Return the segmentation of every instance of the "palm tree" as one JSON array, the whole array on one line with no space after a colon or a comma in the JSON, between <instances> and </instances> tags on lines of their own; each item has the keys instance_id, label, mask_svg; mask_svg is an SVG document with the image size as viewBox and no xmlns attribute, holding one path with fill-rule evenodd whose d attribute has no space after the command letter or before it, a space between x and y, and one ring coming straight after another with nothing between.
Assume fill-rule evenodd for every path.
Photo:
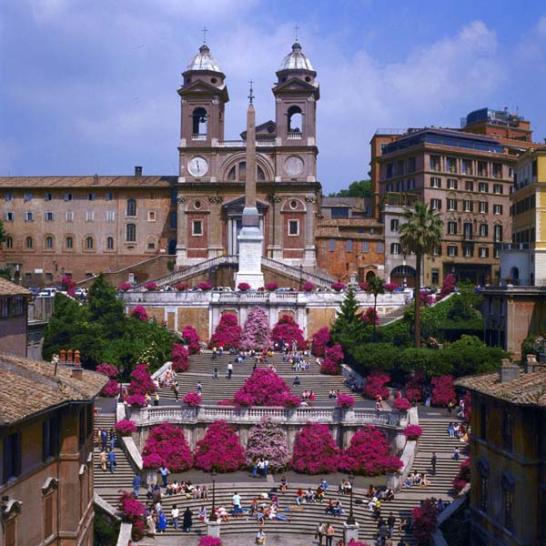
<instances>
[{"instance_id":1,"label":"palm tree","mask_svg":"<svg viewBox=\"0 0 546 546\"><path fill-rule=\"evenodd\" d=\"M400 241L404 254L414 253L416 257L416 273L414 294L415 316L415 346L419 348L421 339L420 310L421 273L424 256L432 253L435 247L440 243L443 227L443 222L438 214L428 207L425 203L418 201L415 205L414 209L406 209L403 216L406 222L400 226Z\"/></svg>"},{"instance_id":2,"label":"palm tree","mask_svg":"<svg viewBox=\"0 0 546 546\"><path fill-rule=\"evenodd\" d=\"M375 343L376 337L376 322L377 314L376 310L377 304L377 298L379 294L384 294L384 280L376 275L372 276L367 281L366 293L373 294L374 298L373 329L373 340Z\"/></svg>"}]
</instances>

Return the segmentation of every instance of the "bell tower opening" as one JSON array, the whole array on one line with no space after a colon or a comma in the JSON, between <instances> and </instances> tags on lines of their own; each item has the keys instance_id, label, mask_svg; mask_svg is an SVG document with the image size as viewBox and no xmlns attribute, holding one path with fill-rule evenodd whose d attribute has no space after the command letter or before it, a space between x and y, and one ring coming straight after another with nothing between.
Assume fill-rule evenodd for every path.
<instances>
[{"instance_id":1,"label":"bell tower opening","mask_svg":"<svg viewBox=\"0 0 546 546\"><path fill-rule=\"evenodd\" d=\"M208 132L208 115L206 109L202 107L198 107L193 110L192 117L192 136L207 136Z\"/></svg>"},{"instance_id":2,"label":"bell tower opening","mask_svg":"<svg viewBox=\"0 0 546 546\"><path fill-rule=\"evenodd\" d=\"M301 108L298 106L292 105L294 106L289 107L287 112L288 126L287 125L288 134L293 133L301 134L303 131L303 116Z\"/></svg>"}]
</instances>

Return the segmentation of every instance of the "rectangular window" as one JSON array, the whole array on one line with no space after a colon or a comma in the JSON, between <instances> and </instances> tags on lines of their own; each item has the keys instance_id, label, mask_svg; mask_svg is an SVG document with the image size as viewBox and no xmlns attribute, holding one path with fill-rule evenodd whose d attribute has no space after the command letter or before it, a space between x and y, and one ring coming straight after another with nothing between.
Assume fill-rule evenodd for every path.
<instances>
[{"instance_id":1,"label":"rectangular window","mask_svg":"<svg viewBox=\"0 0 546 546\"><path fill-rule=\"evenodd\" d=\"M334 207L330 209L331 218L335 219L340 218L349 218L349 208L347 207Z\"/></svg>"},{"instance_id":2,"label":"rectangular window","mask_svg":"<svg viewBox=\"0 0 546 546\"><path fill-rule=\"evenodd\" d=\"M416 158L414 157L409 157L407 161L407 172L410 173L415 172L416 168Z\"/></svg>"},{"instance_id":3,"label":"rectangular window","mask_svg":"<svg viewBox=\"0 0 546 546\"><path fill-rule=\"evenodd\" d=\"M73 200L73 196L72 193L68 192L65 192L63 197L64 201L71 201Z\"/></svg>"},{"instance_id":4,"label":"rectangular window","mask_svg":"<svg viewBox=\"0 0 546 546\"><path fill-rule=\"evenodd\" d=\"M503 239L503 229L501 225L495 225L494 228L494 241L497 242L501 242Z\"/></svg>"},{"instance_id":5,"label":"rectangular window","mask_svg":"<svg viewBox=\"0 0 546 546\"><path fill-rule=\"evenodd\" d=\"M13 222L15 217L14 213L12 212L6 212L4 216L5 220L5 221L9 222Z\"/></svg>"},{"instance_id":6,"label":"rectangular window","mask_svg":"<svg viewBox=\"0 0 546 546\"><path fill-rule=\"evenodd\" d=\"M439 199L431 199L431 209L434 210L440 210L441 208L441 200Z\"/></svg>"},{"instance_id":7,"label":"rectangular window","mask_svg":"<svg viewBox=\"0 0 546 546\"><path fill-rule=\"evenodd\" d=\"M51 457L56 457L58 454L60 446L60 422L58 416L56 416L45 420L42 424L42 459L44 462Z\"/></svg>"},{"instance_id":8,"label":"rectangular window","mask_svg":"<svg viewBox=\"0 0 546 546\"><path fill-rule=\"evenodd\" d=\"M67 236L65 242L66 240L66 248L69 249L73 249L73 239L71 236Z\"/></svg>"},{"instance_id":9,"label":"rectangular window","mask_svg":"<svg viewBox=\"0 0 546 546\"><path fill-rule=\"evenodd\" d=\"M463 208L464 212L473 212L473 202L469 200L463 200Z\"/></svg>"},{"instance_id":10,"label":"rectangular window","mask_svg":"<svg viewBox=\"0 0 546 546\"><path fill-rule=\"evenodd\" d=\"M450 211L456 211L457 209L457 200L455 199L450 198L448 199L447 200L447 210Z\"/></svg>"},{"instance_id":11,"label":"rectangular window","mask_svg":"<svg viewBox=\"0 0 546 546\"><path fill-rule=\"evenodd\" d=\"M362 241L362 253L368 253L369 251L369 242L367 241Z\"/></svg>"},{"instance_id":12,"label":"rectangular window","mask_svg":"<svg viewBox=\"0 0 546 546\"><path fill-rule=\"evenodd\" d=\"M51 493L44 497L44 508L43 513L44 523L44 539L46 539L53 534L53 519L54 515L53 506L54 495Z\"/></svg>"},{"instance_id":13,"label":"rectangular window","mask_svg":"<svg viewBox=\"0 0 546 546\"><path fill-rule=\"evenodd\" d=\"M449 221L447 225L447 231L448 235L456 235L457 233L457 222L453 221Z\"/></svg>"},{"instance_id":14,"label":"rectangular window","mask_svg":"<svg viewBox=\"0 0 546 546\"><path fill-rule=\"evenodd\" d=\"M437 177L431 177L430 182L430 186L433 188L441 188L441 178Z\"/></svg>"},{"instance_id":15,"label":"rectangular window","mask_svg":"<svg viewBox=\"0 0 546 546\"><path fill-rule=\"evenodd\" d=\"M11 478L19 476L21 472L21 440L20 433L13 433L4 438L3 453L3 469L2 482L5 483Z\"/></svg>"},{"instance_id":16,"label":"rectangular window","mask_svg":"<svg viewBox=\"0 0 546 546\"><path fill-rule=\"evenodd\" d=\"M494 184L493 187L493 193L496 194L503 194L503 188L502 184Z\"/></svg>"},{"instance_id":17,"label":"rectangular window","mask_svg":"<svg viewBox=\"0 0 546 546\"><path fill-rule=\"evenodd\" d=\"M488 210L488 203L483 201L480 201L479 204L479 212L483 214L487 214Z\"/></svg>"},{"instance_id":18,"label":"rectangular window","mask_svg":"<svg viewBox=\"0 0 546 546\"><path fill-rule=\"evenodd\" d=\"M192 223L192 235L195 236L202 236L203 234L203 225L202 220L193 220Z\"/></svg>"},{"instance_id":19,"label":"rectangular window","mask_svg":"<svg viewBox=\"0 0 546 546\"><path fill-rule=\"evenodd\" d=\"M32 222L33 220L33 213L30 211L26 211L25 214L25 222Z\"/></svg>"},{"instance_id":20,"label":"rectangular window","mask_svg":"<svg viewBox=\"0 0 546 546\"><path fill-rule=\"evenodd\" d=\"M115 211L111 210L107 210L109 211L106 211L106 221L110 223L116 222L115 221L115 215L116 215Z\"/></svg>"},{"instance_id":21,"label":"rectangular window","mask_svg":"<svg viewBox=\"0 0 546 546\"><path fill-rule=\"evenodd\" d=\"M441 245L435 245L433 249L433 256L440 256L441 254Z\"/></svg>"},{"instance_id":22,"label":"rectangular window","mask_svg":"<svg viewBox=\"0 0 546 546\"><path fill-rule=\"evenodd\" d=\"M109 201L113 200L113 192L107 192L105 195L105 200Z\"/></svg>"},{"instance_id":23,"label":"rectangular window","mask_svg":"<svg viewBox=\"0 0 546 546\"><path fill-rule=\"evenodd\" d=\"M487 237L488 235L488 224L482 223L484 224L480 224L479 229L479 233L480 237Z\"/></svg>"},{"instance_id":24,"label":"rectangular window","mask_svg":"<svg viewBox=\"0 0 546 546\"><path fill-rule=\"evenodd\" d=\"M50 192L46 192L44 196L44 200L48 201L52 201L53 197L53 194Z\"/></svg>"},{"instance_id":25,"label":"rectangular window","mask_svg":"<svg viewBox=\"0 0 546 546\"><path fill-rule=\"evenodd\" d=\"M430 167L432 171L439 172L441 169L441 163L440 156L432 155L430 157Z\"/></svg>"},{"instance_id":26,"label":"rectangular window","mask_svg":"<svg viewBox=\"0 0 546 546\"><path fill-rule=\"evenodd\" d=\"M466 257L473 257L474 251L473 245L463 245L463 256Z\"/></svg>"},{"instance_id":27,"label":"rectangular window","mask_svg":"<svg viewBox=\"0 0 546 546\"><path fill-rule=\"evenodd\" d=\"M488 184L484 182L479 182L478 185L478 191L481 193L487 193L488 191Z\"/></svg>"},{"instance_id":28,"label":"rectangular window","mask_svg":"<svg viewBox=\"0 0 546 546\"><path fill-rule=\"evenodd\" d=\"M473 235L473 226L471 222L465 222L463 225L463 234L465 239L470 240L472 239Z\"/></svg>"},{"instance_id":29,"label":"rectangular window","mask_svg":"<svg viewBox=\"0 0 546 546\"><path fill-rule=\"evenodd\" d=\"M4 200L7 201L11 201L13 199L13 195L12 192L5 192L4 195Z\"/></svg>"},{"instance_id":30,"label":"rectangular window","mask_svg":"<svg viewBox=\"0 0 546 546\"><path fill-rule=\"evenodd\" d=\"M465 181L465 190L468 191L473 191L474 189L474 185L472 181Z\"/></svg>"},{"instance_id":31,"label":"rectangular window","mask_svg":"<svg viewBox=\"0 0 546 546\"><path fill-rule=\"evenodd\" d=\"M48 222L54 221L54 213L52 212L44 212L44 219L47 223Z\"/></svg>"},{"instance_id":32,"label":"rectangular window","mask_svg":"<svg viewBox=\"0 0 546 546\"><path fill-rule=\"evenodd\" d=\"M503 206L499 204L494 204L493 207L493 213L496 215L502 215L503 213Z\"/></svg>"},{"instance_id":33,"label":"rectangular window","mask_svg":"<svg viewBox=\"0 0 546 546\"><path fill-rule=\"evenodd\" d=\"M449 156L446 160L446 168L447 172L454 173L458 172L457 171L457 162L456 158L449 158Z\"/></svg>"},{"instance_id":34,"label":"rectangular window","mask_svg":"<svg viewBox=\"0 0 546 546\"><path fill-rule=\"evenodd\" d=\"M289 220L288 223L288 235L291 236L298 236L299 234L299 220Z\"/></svg>"},{"instance_id":35,"label":"rectangular window","mask_svg":"<svg viewBox=\"0 0 546 546\"><path fill-rule=\"evenodd\" d=\"M330 252L334 252L335 250L336 243L335 239L329 239L329 250Z\"/></svg>"},{"instance_id":36,"label":"rectangular window","mask_svg":"<svg viewBox=\"0 0 546 546\"><path fill-rule=\"evenodd\" d=\"M93 201L96 200L96 194L95 192L92 192L88 193L88 199L89 201Z\"/></svg>"},{"instance_id":37,"label":"rectangular window","mask_svg":"<svg viewBox=\"0 0 546 546\"><path fill-rule=\"evenodd\" d=\"M65 221L70 223L74 221L74 212L72 211L66 211L65 214Z\"/></svg>"},{"instance_id":38,"label":"rectangular window","mask_svg":"<svg viewBox=\"0 0 546 546\"><path fill-rule=\"evenodd\" d=\"M439 270L437 269L432 269L431 272L431 276L432 284L434 285L438 285L439 283Z\"/></svg>"},{"instance_id":39,"label":"rectangular window","mask_svg":"<svg viewBox=\"0 0 546 546\"><path fill-rule=\"evenodd\" d=\"M346 252L352 252L353 248L353 241L350 239L346 241Z\"/></svg>"},{"instance_id":40,"label":"rectangular window","mask_svg":"<svg viewBox=\"0 0 546 546\"><path fill-rule=\"evenodd\" d=\"M458 188L458 181L457 179L449 178L447 180L447 185L448 189L453 190L457 190Z\"/></svg>"},{"instance_id":41,"label":"rectangular window","mask_svg":"<svg viewBox=\"0 0 546 546\"><path fill-rule=\"evenodd\" d=\"M493 163L493 177L496 178L502 178L502 164L498 163Z\"/></svg>"},{"instance_id":42,"label":"rectangular window","mask_svg":"<svg viewBox=\"0 0 546 546\"><path fill-rule=\"evenodd\" d=\"M24 202L31 201L32 199L32 193L30 192L25 192L24 195Z\"/></svg>"},{"instance_id":43,"label":"rectangular window","mask_svg":"<svg viewBox=\"0 0 546 546\"><path fill-rule=\"evenodd\" d=\"M482 258L488 258L489 256L489 249L486 247L480 247L479 252L479 257Z\"/></svg>"},{"instance_id":44,"label":"rectangular window","mask_svg":"<svg viewBox=\"0 0 546 546\"><path fill-rule=\"evenodd\" d=\"M85 213L85 221L88 222L93 222L95 218L95 211L91 210L87 210Z\"/></svg>"},{"instance_id":45,"label":"rectangular window","mask_svg":"<svg viewBox=\"0 0 546 546\"><path fill-rule=\"evenodd\" d=\"M147 212L147 218L148 222L155 222L157 218L156 213L157 212L152 210Z\"/></svg>"},{"instance_id":46,"label":"rectangular window","mask_svg":"<svg viewBox=\"0 0 546 546\"><path fill-rule=\"evenodd\" d=\"M468 175L472 175L473 173L473 167L472 162L471 160L463 159L462 162L462 173Z\"/></svg>"},{"instance_id":47,"label":"rectangular window","mask_svg":"<svg viewBox=\"0 0 546 546\"><path fill-rule=\"evenodd\" d=\"M384 253L384 243L382 242L376 242L376 252L379 253Z\"/></svg>"},{"instance_id":48,"label":"rectangular window","mask_svg":"<svg viewBox=\"0 0 546 546\"><path fill-rule=\"evenodd\" d=\"M397 219L391 219L390 226L391 231L393 232L397 232L399 228L399 220Z\"/></svg>"},{"instance_id":49,"label":"rectangular window","mask_svg":"<svg viewBox=\"0 0 546 546\"><path fill-rule=\"evenodd\" d=\"M478 176L487 176L487 162L483 161L478 161L477 166L477 172Z\"/></svg>"}]
</instances>

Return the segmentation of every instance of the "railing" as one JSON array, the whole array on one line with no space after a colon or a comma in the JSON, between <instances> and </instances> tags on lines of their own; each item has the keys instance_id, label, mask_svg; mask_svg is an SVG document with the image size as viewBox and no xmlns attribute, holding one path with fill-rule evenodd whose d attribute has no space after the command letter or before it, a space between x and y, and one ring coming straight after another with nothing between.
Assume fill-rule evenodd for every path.
<instances>
[{"instance_id":1,"label":"railing","mask_svg":"<svg viewBox=\"0 0 546 546\"><path fill-rule=\"evenodd\" d=\"M303 138L303 134L301 132L297 131L292 131L294 132L288 132L287 137L288 140L300 140Z\"/></svg>"},{"instance_id":2,"label":"railing","mask_svg":"<svg viewBox=\"0 0 546 546\"><path fill-rule=\"evenodd\" d=\"M209 423L219 419L235 424L257 424L267 419L279 423L303 425L308 422L312 422L328 424L355 425L371 424L381 426L396 428L401 426L401 414L393 411L376 411L364 408L356 408L348 410L343 410L339 408L302 408L288 409L280 407L263 407L241 408L204 405L196 408L189 407L169 406L148 407L137 409L131 409L131 418L137 426L144 427L161 423L166 421L177 424Z\"/></svg>"},{"instance_id":3,"label":"railing","mask_svg":"<svg viewBox=\"0 0 546 546\"><path fill-rule=\"evenodd\" d=\"M225 140L221 141L217 141L219 146L225 148L244 148L246 145L246 141L242 140ZM256 141L256 145L258 148L263 147L271 147L275 146L275 139L260 139Z\"/></svg>"},{"instance_id":4,"label":"railing","mask_svg":"<svg viewBox=\"0 0 546 546\"><path fill-rule=\"evenodd\" d=\"M207 139L207 134L192 134L191 140L194 141L206 141Z\"/></svg>"},{"instance_id":5,"label":"railing","mask_svg":"<svg viewBox=\"0 0 546 546\"><path fill-rule=\"evenodd\" d=\"M295 275L301 276L304 281L307 280L313 281L322 286L329 286L335 279L332 277L324 275L320 275L306 271L297 267L288 265L273 259L265 257L262 257L262 264L267 267L292 274L292 276Z\"/></svg>"}]
</instances>

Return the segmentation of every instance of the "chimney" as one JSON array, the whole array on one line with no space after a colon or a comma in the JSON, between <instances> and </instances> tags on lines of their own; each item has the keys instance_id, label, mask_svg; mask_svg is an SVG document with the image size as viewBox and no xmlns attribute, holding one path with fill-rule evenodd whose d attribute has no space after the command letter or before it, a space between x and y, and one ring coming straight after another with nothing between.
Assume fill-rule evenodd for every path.
<instances>
[{"instance_id":1,"label":"chimney","mask_svg":"<svg viewBox=\"0 0 546 546\"><path fill-rule=\"evenodd\" d=\"M519 378L520 370L519 366L513 363L508 359L502 359L501 369L500 367L499 374L500 382L503 383L509 382Z\"/></svg>"},{"instance_id":2,"label":"chimney","mask_svg":"<svg viewBox=\"0 0 546 546\"><path fill-rule=\"evenodd\" d=\"M134 176L137 177L141 177L142 175L142 166L135 166L134 169Z\"/></svg>"},{"instance_id":3,"label":"chimney","mask_svg":"<svg viewBox=\"0 0 546 546\"><path fill-rule=\"evenodd\" d=\"M74 361L74 365L71 369L71 377L78 380L83 380L83 370L81 366L80 359L80 352L76 351L77 355Z\"/></svg>"},{"instance_id":4,"label":"chimney","mask_svg":"<svg viewBox=\"0 0 546 546\"><path fill-rule=\"evenodd\" d=\"M538 362L535 354L526 354L525 371L526 373L530 373L537 372L545 368L545 366L542 362Z\"/></svg>"}]
</instances>

